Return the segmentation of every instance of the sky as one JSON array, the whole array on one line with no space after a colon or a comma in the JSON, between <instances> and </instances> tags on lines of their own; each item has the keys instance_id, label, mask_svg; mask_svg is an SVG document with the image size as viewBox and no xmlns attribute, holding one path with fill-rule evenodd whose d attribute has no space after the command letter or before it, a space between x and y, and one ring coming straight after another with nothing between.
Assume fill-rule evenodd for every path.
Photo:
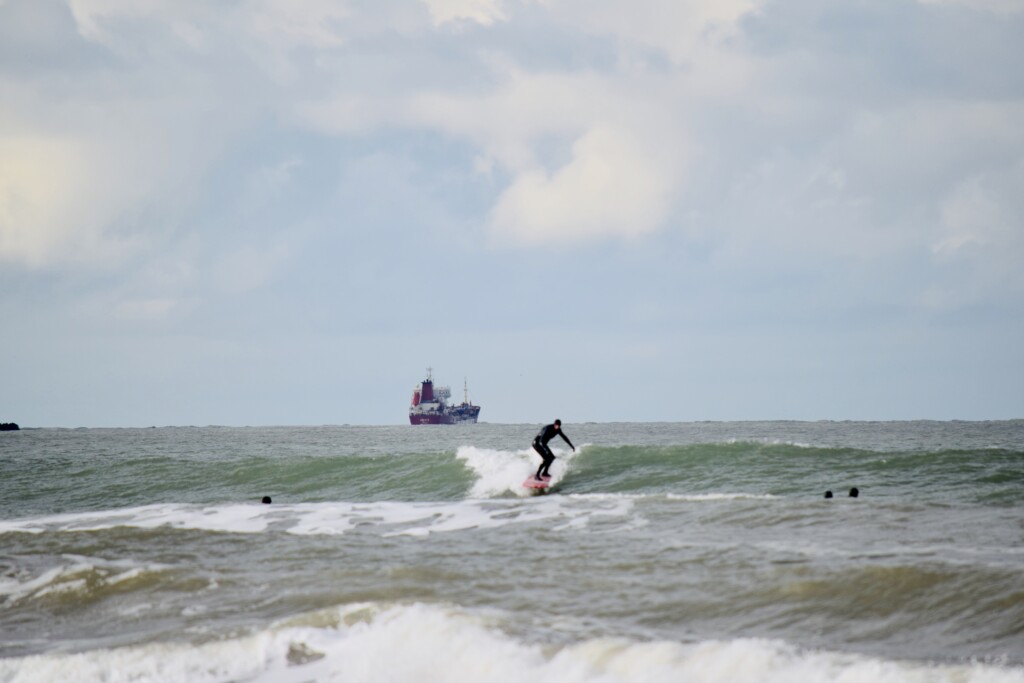
<instances>
[{"instance_id":1,"label":"sky","mask_svg":"<svg viewBox=\"0 0 1024 683\"><path fill-rule=\"evenodd\" d=\"M611 421L1012 419L1024 412L1024 0L0 0L0 419L31 427L404 424L413 388L426 374L482 407L481 422Z\"/></svg>"}]
</instances>

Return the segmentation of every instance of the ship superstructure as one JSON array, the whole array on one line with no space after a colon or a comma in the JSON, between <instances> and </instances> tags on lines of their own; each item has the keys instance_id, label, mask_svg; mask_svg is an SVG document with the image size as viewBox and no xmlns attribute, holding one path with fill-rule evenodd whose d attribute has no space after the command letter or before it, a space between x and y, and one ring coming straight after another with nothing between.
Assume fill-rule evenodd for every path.
<instances>
[{"instance_id":1,"label":"ship superstructure","mask_svg":"<svg viewBox=\"0 0 1024 683\"><path fill-rule=\"evenodd\" d=\"M447 404L452 394L450 388L446 386L435 386L432 377L432 368L428 368L427 378L421 382L414 388L411 405L409 411L409 417L411 425L432 424L447 424L476 423L481 407L471 403L468 398L468 390L464 380L464 401L458 405Z\"/></svg>"}]
</instances>

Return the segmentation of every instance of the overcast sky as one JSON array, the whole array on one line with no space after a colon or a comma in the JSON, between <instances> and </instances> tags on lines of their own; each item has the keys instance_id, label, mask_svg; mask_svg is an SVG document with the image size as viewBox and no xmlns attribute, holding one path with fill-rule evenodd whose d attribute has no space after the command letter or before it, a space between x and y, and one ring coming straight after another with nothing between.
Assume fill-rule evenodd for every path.
<instances>
[{"instance_id":1,"label":"overcast sky","mask_svg":"<svg viewBox=\"0 0 1024 683\"><path fill-rule=\"evenodd\" d=\"M487 422L797 419L1003 419L1024 415L1024 0L0 0L0 419L30 426L400 424L426 367L460 399L464 381Z\"/></svg>"}]
</instances>

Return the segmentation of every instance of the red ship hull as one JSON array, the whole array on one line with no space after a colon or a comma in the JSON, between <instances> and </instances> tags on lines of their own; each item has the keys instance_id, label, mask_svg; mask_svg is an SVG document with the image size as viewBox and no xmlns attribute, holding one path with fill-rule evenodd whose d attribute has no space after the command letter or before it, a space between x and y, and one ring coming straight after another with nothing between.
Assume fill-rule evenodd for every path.
<instances>
[{"instance_id":1,"label":"red ship hull","mask_svg":"<svg viewBox=\"0 0 1024 683\"><path fill-rule=\"evenodd\" d=\"M415 425L457 424L461 423L477 423L476 414L469 418L460 418L450 414L441 414L439 415L410 415L410 424Z\"/></svg>"},{"instance_id":2,"label":"red ship hull","mask_svg":"<svg viewBox=\"0 0 1024 683\"><path fill-rule=\"evenodd\" d=\"M476 424L481 407L465 403L457 406L444 405L440 411L422 412L415 412L415 405L409 416L411 425L456 424Z\"/></svg>"}]
</instances>

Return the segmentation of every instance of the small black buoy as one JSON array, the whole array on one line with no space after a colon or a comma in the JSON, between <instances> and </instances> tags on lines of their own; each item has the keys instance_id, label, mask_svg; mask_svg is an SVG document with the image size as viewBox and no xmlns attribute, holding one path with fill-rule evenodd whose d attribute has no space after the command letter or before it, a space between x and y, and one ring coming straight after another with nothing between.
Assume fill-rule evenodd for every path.
<instances>
[{"instance_id":1,"label":"small black buoy","mask_svg":"<svg viewBox=\"0 0 1024 683\"><path fill-rule=\"evenodd\" d=\"M272 501L270 496L264 496L262 499L262 503L265 504L271 504Z\"/></svg>"},{"instance_id":2,"label":"small black buoy","mask_svg":"<svg viewBox=\"0 0 1024 683\"><path fill-rule=\"evenodd\" d=\"M833 498L833 493L831 490L827 490L824 494L824 498L829 499Z\"/></svg>"},{"instance_id":3,"label":"small black buoy","mask_svg":"<svg viewBox=\"0 0 1024 683\"><path fill-rule=\"evenodd\" d=\"M849 497L855 498L859 496L859 489L856 487L852 487L849 493Z\"/></svg>"}]
</instances>

